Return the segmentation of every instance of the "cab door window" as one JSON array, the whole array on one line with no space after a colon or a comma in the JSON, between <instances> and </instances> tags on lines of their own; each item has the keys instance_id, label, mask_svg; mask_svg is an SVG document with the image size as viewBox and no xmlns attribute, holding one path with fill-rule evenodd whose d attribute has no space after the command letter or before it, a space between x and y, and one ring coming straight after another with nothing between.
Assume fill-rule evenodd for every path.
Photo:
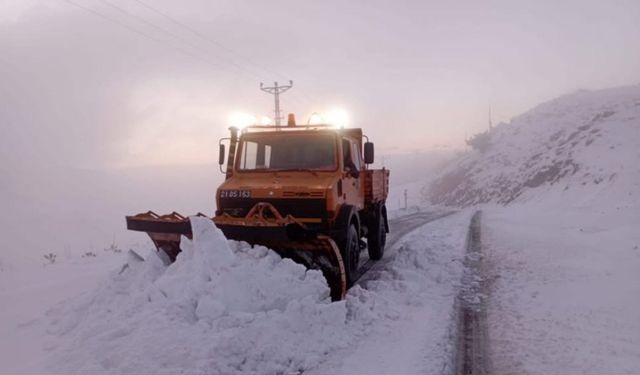
<instances>
[{"instance_id":1,"label":"cab door window","mask_svg":"<svg viewBox=\"0 0 640 375\"><path fill-rule=\"evenodd\" d=\"M351 141L347 139L342 139L343 158L344 170L349 171L353 173L353 177L358 178L359 173L360 169L360 162L357 151L357 146L354 148L355 145ZM356 152L353 151L356 150Z\"/></svg>"},{"instance_id":2,"label":"cab door window","mask_svg":"<svg viewBox=\"0 0 640 375\"><path fill-rule=\"evenodd\" d=\"M357 170L360 171L361 169L361 159L360 155L361 155L358 144L356 143L352 143L352 148L351 153L352 159Z\"/></svg>"}]
</instances>

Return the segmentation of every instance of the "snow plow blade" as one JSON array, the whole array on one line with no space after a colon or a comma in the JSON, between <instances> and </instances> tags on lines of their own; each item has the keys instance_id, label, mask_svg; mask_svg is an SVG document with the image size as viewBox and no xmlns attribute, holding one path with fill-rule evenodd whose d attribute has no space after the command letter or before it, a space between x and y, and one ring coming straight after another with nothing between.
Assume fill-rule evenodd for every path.
<instances>
[{"instance_id":1,"label":"snow plow blade","mask_svg":"<svg viewBox=\"0 0 640 375\"><path fill-rule=\"evenodd\" d=\"M159 215L152 211L148 212L126 217L127 227L128 230L146 232L153 242L157 250L163 252L167 255L171 262L175 261L177 256L180 251L180 241L182 234L191 240L192 234L191 225L189 219L175 212L165 215ZM199 213L198 216L206 216Z\"/></svg>"},{"instance_id":2,"label":"snow plow blade","mask_svg":"<svg viewBox=\"0 0 640 375\"><path fill-rule=\"evenodd\" d=\"M245 217L233 217L225 213L211 219L228 239L247 242L251 245L265 246L277 252L280 256L288 258L302 264L308 268L321 270L327 280L333 301L345 298L347 286L346 275L341 253L335 241L327 235L316 233L290 215L283 217L270 203L257 203ZM151 211L145 213L126 217L127 229L137 231L146 232L152 240L158 251L166 253L171 261L175 261L180 249L180 239L182 235L190 239L193 237L189 219L175 212L167 215L159 215ZM207 217L200 213L196 216Z\"/></svg>"}]
</instances>

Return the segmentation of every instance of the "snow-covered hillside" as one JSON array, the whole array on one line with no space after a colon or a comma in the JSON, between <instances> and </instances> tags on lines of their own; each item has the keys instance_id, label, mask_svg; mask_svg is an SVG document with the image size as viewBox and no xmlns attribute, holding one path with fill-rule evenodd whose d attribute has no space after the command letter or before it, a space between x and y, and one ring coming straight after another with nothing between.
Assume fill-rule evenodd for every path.
<instances>
[{"instance_id":1,"label":"snow-covered hillside","mask_svg":"<svg viewBox=\"0 0 640 375\"><path fill-rule=\"evenodd\" d=\"M444 170L440 177L427 187L424 193L431 202L441 204L463 206L489 202L507 204L516 201L527 201L535 197L556 197L562 199L582 199L584 203L608 196L619 204L637 200L640 193L640 91L640 85L593 91L581 91L546 102L505 124L500 124L489 132L490 148L484 152L476 151L470 152ZM547 194L550 190L557 194Z\"/></svg>"}]
</instances>

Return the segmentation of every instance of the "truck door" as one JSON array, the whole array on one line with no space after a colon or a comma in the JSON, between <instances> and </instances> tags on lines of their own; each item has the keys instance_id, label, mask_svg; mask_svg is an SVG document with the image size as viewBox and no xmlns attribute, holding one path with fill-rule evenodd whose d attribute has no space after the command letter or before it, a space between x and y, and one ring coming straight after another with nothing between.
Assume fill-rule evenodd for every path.
<instances>
[{"instance_id":1,"label":"truck door","mask_svg":"<svg viewBox=\"0 0 640 375\"><path fill-rule=\"evenodd\" d=\"M346 203L353 205L360 209L364 208L364 197L360 194L361 188L361 180L360 175L362 170L362 166L359 148L357 143L344 137L342 141L343 161L343 190L345 194Z\"/></svg>"}]
</instances>

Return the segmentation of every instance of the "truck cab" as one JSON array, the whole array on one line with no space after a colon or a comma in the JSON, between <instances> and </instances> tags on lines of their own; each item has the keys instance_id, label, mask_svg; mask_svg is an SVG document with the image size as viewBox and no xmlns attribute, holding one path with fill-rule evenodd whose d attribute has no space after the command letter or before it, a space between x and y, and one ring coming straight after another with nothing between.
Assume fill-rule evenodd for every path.
<instances>
[{"instance_id":1,"label":"truck cab","mask_svg":"<svg viewBox=\"0 0 640 375\"><path fill-rule=\"evenodd\" d=\"M256 202L269 202L283 215L291 215L301 222L315 227L322 226L330 226L335 220L340 207L345 204L354 205L359 211L365 208L364 190L365 186L361 181L365 174L366 166L362 157L362 137L360 129L340 130L322 127L300 129L281 131L257 131L253 129L245 130L239 137L235 155L229 155L227 178L219 187L216 196L217 209L216 216L225 213L235 217L244 217Z\"/></svg>"}]
</instances>

